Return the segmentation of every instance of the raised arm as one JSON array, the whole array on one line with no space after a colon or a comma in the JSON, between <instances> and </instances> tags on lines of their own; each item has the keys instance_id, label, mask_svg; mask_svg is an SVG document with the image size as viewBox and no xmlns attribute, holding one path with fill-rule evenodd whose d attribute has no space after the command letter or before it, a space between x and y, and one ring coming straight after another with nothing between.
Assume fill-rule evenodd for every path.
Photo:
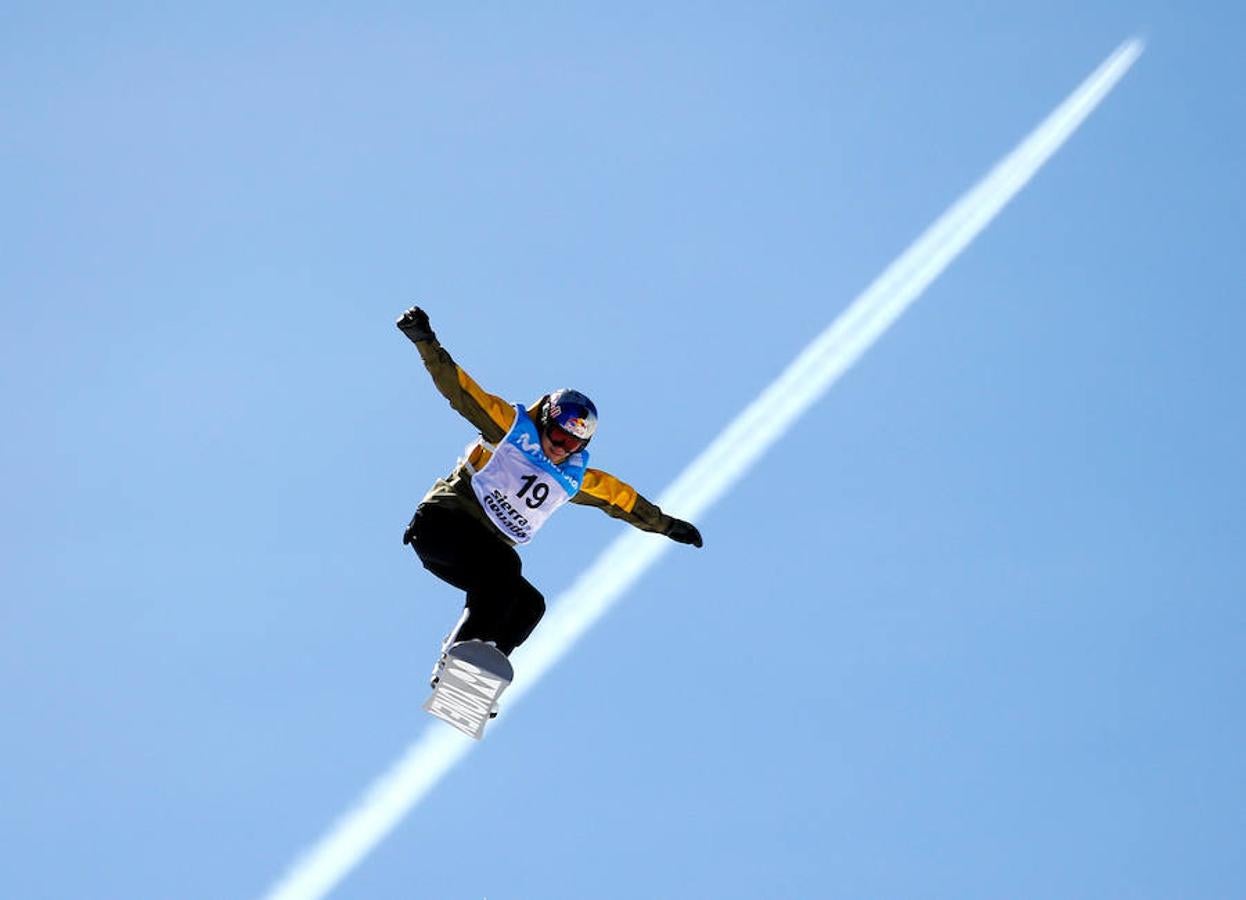
<instances>
[{"instance_id":1,"label":"raised arm","mask_svg":"<svg viewBox=\"0 0 1246 900\"><path fill-rule=\"evenodd\" d=\"M580 490L570 499L574 503L596 507L612 517L620 519L641 530L663 534L680 543L702 547L702 538L696 527L689 523L666 514L657 506L640 495L634 488L606 472L590 468L585 471Z\"/></svg>"},{"instance_id":2,"label":"raised arm","mask_svg":"<svg viewBox=\"0 0 1246 900\"><path fill-rule=\"evenodd\" d=\"M396 325L415 345L436 387L449 402L451 407L478 429L487 441L494 443L502 438L514 422L515 408L504 399L486 392L464 371L458 366L448 352L440 344L431 328L427 314L418 307L411 307L398 318Z\"/></svg>"}]
</instances>

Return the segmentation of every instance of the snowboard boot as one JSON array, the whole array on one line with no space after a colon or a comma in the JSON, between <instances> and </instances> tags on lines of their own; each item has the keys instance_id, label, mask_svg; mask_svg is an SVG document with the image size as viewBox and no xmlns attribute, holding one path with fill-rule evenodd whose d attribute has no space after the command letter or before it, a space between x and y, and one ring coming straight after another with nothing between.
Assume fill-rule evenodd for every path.
<instances>
[{"instance_id":1,"label":"snowboard boot","mask_svg":"<svg viewBox=\"0 0 1246 900\"><path fill-rule=\"evenodd\" d=\"M456 623L443 640L440 647L441 651L440 656L433 668L430 677L430 688L435 689L446 663L446 654L449 648L456 642L457 636L468 619L469 611L465 608Z\"/></svg>"}]
</instances>

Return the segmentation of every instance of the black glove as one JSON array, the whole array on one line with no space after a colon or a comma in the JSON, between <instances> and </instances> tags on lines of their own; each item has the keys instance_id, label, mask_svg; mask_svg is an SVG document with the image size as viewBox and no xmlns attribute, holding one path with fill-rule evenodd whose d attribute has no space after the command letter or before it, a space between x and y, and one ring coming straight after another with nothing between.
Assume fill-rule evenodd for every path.
<instances>
[{"instance_id":1,"label":"black glove","mask_svg":"<svg viewBox=\"0 0 1246 900\"><path fill-rule=\"evenodd\" d=\"M413 342L418 343L424 341L435 340L436 336L431 328L427 314L417 306L413 306L402 314L396 321L397 327Z\"/></svg>"},{"instance_id":2,"label":"black glove","mask_svg":"<svg viewBox=\"0 0 1246 900\"><path fill-rule=\"evenodd\" d=\"M695 526L688 522L676 518L672 518L664 533L674 541L684 544L690 544L699 548L703 546L701 534Z\"/></svg>"}]
</instances>

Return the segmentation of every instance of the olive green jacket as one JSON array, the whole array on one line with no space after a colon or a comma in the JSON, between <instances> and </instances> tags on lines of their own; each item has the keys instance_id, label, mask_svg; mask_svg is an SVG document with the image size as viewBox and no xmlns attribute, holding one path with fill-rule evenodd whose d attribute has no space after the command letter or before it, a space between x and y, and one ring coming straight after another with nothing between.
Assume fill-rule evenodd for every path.
<instances>
[{"instance_id":1,"label":"olive green jacket","mask_svg":"<svg viewBox=\"0 0 1246 900\"><path fill-rule=\"evenodd\" d=\"M504 437L514 423L516 407L502 398L486 392L460 367L436 339L417 341L416 346L436 386L453 408L478 429L483 440L475 444L447 477L437 480L422 503L452 507L472 515L509 543L514 543L496 528L480 506L471 486L472 471L477 471L487 463L492 454L486 444L494 445ZM593 506L644 531L667 534L673 520L629 485L604 471L588 468L584 474L580 490L570 498L572 503ZM535 421L541 400L528 408L527 414Z\"/></svg>"}]
</instances>

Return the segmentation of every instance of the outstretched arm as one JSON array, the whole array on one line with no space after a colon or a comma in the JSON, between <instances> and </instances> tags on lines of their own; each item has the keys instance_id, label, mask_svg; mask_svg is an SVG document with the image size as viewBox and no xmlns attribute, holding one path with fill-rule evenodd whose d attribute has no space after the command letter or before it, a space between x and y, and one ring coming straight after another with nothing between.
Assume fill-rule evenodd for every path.
<instances>
[{"instance_id":1,"label":"outstretched arm","mask_svg":"<svg viewBox=\"0 0 1246 900\"><path fill-rule=\"evenodd\" d=\"M487 441L494 444L503 437L514 422L515 410L507 401L485 391L464 371L458 366L448 352L440 344L431 328L427 314L418 307L411 307L398 318L396 325L415 345L436 386L452 407L478 429Z\"/></svg>"},{"instance_id":2,"label":"outstretched arm","mask_svg":"<svg viewBox=\"0 0 1246 900\"><path fill-rule=\"evenodd\" d=\"M663 534L678 542L702 547L702 538L696 527L689 523L666 514L660 508L643 497L632 487L606 472L591 468L586 470L580 489L572 498L572 502L596 507L612 517L623 520L641 530Z\"/></svg>"}]
</instances>

